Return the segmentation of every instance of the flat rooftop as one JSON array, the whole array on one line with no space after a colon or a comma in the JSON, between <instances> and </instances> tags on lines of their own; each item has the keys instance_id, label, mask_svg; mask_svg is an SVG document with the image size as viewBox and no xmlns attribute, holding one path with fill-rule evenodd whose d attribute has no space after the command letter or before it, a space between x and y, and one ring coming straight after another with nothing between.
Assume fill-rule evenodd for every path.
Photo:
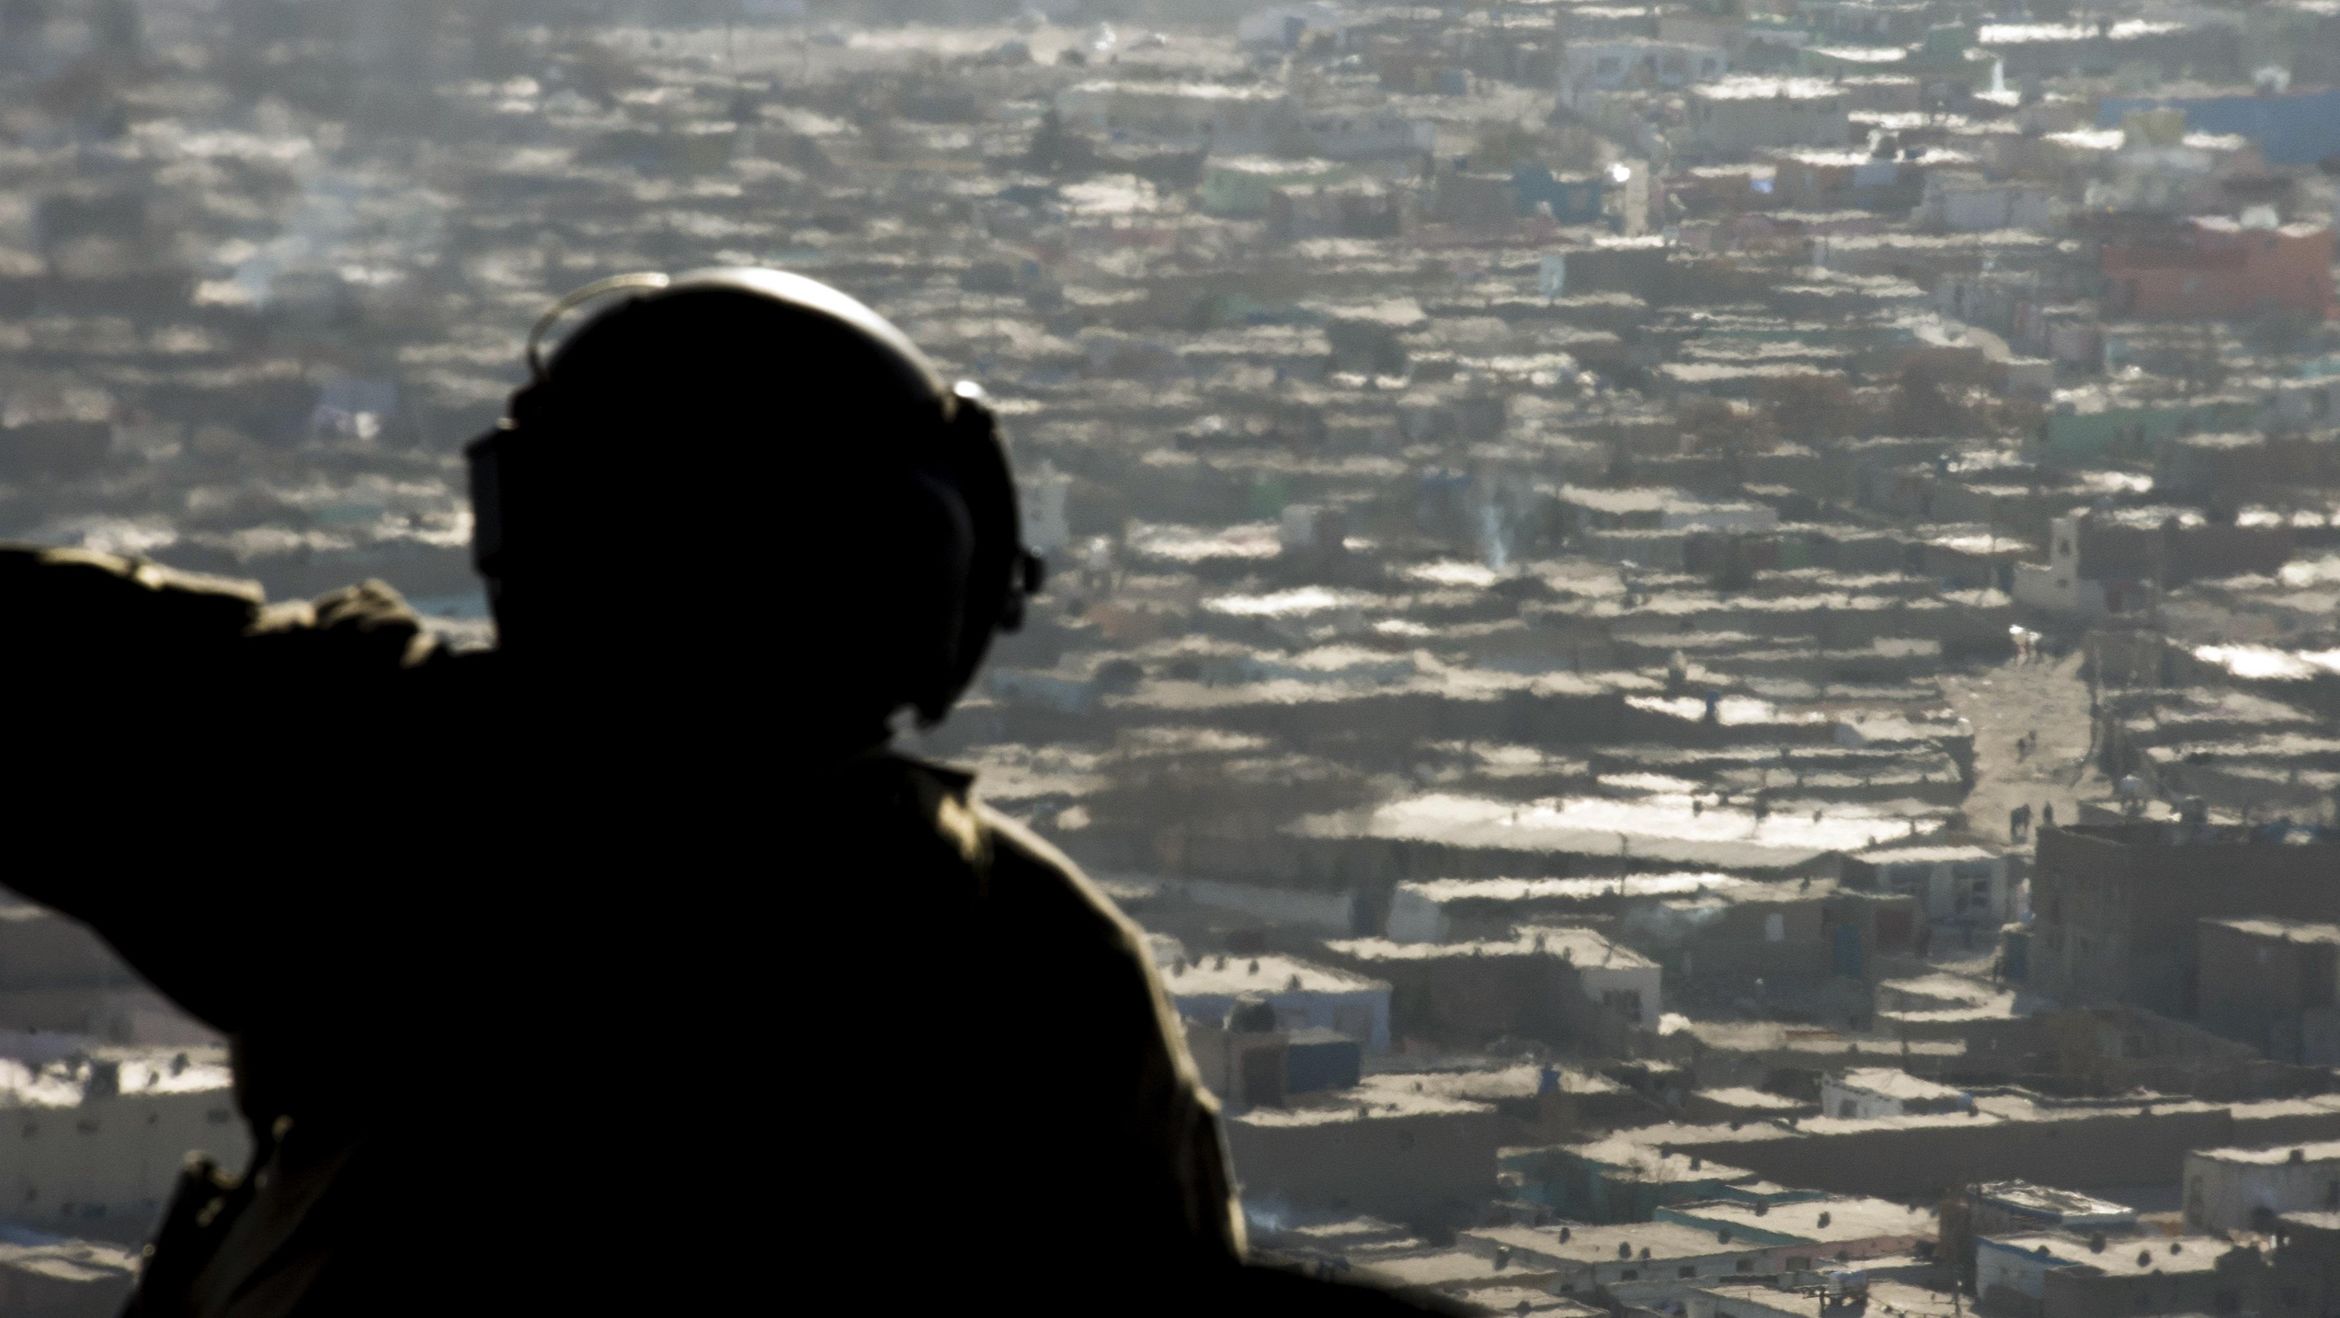
<instances>
[{"instance_id":1,"label":"flat rooftop","mask_svg":"<svg viewBox=\"0 0 2340 1318\"><path fill-rule=\"evenodd\" d=\"M1810 1106L1796 1100L1751 1087L1737 1086L1697 1090L1694 1095L1709 1102L1747 1111L1785 1114L1803 1111Z\"/></svg>"},{"instance_id":2,"label":"flat rooftop","mask_svg":"<svg viewBox=\"0 0 2340 1318\"><path fill-rule=\"evenodd\" d=\"M1305 1243L1316 1247L1335 1248L1362 1244L1383 1244L1391 1241L1412 1239L1410 1231L1401 1225L1373 1217L1355 1217L1332 1221L1292 1225L1262 1234L1282 1244Z\"/></svg>"},{"instance_id":3,"label":"flat rooftop","mask_svg":"<svg viewBox=\"0 0 2340 1318\"><path fill-rule=\"evenodd\" d=\"M1607 1318L1607 1309L1597 1309L1577 1301L1553 1295L1544 1289L1518 1284L1474 1286L1455 1298L1466 1312L1491 1315L1541 1315L1545 1318Z\"/></svg>"},{"instance_id":4,"label":"flat rooftop","mask_svg":"<svg viewBox=\"0 0 2340 1318\"><path fill-rule=\"evenodd\" d=\"M1473 1102L1531 1098L1542 1091L1544 1067L1532 1063L1508 1066L1436 1071L1383 1071L1364 1076L1357 1087L1359 1093L1421 1093ZM1553 1067L1559 1092L1575 1094L1622 1093L1625 1087L1597 1073L1564 1067Z\"/></svg>"},{"instance_id":5,"label":"flat rooftop","mask_svg":"<svg viewBox=\"0 0 2340 1318\"><path fill-rule=\"evenodd\" d=\"M2121 41L2185 31L2187 24L2171 21L2134 19L2113 22L2101 28L2094 23L1984 23L1977 28L1976 42L1983 47L2008 46L2050 42L2092 42L2102 40Z\"/></svg>"},{"instance_id":6,"label":"flat rooftop","mask_svg":"<svg viewBox=\"0 0 2340 1318\"><path fill-rule=\"evenodd\" d=\"M138 1248L48 1235L17 1227L0 1227L0 1269L34 1275L49 1283L83 1284L108 1287L126 1286L139 1270Z\"/></svg>"},{"instance_id":7,"label":"flat rooftop","mask_svg":"<svg viewBox=\"0 0 2340 1318\"><path fill-rule=\"evenodd\" d=\"M1501 1266L1491 1257L1458 1248L1378 1257L1356 1264L1356 1272L1366 1279L1392 1289L1472 1289L1488 1283L1514 1283L1552 1277L1552 1272L1538 1273L1532 1265L1508 1264Z\"/></svg>"},{"instance_id":8,"label":"flat rooftop","mask_svg":"<svg viewBox=\"0 0 2340 1318\"><path fill-rule=\"evenodd\" d=\"M1583 1265L1683 1259L1740 1253L1756 1246L1744 1241L1720 1242L1715 1231L1668 1222L1641 1222L1621 1224L1564 1224L1484 1227L1461 1233L1457 1242L1476 1248L1508 1247L1516 1251Z\"/></svg>"},{"instance_id":9,"label":"flat rooftop","mask_svg":"<svg viewBox=\"0 0 2340 1318\"><path fill-rule=\"evenodd\" d=\"M1981 846L1965 844L1889 846L1855 853L1854 858L1868 863L1880 865L1955 863L1998 860L2004 854L2000 851Z\"/></svg>"},{"instance_id":10,"label":"flat rooftop","mask_svg":"<svg viewBox=\"0 0 2340 1318\"><path fill-rule=\"evenodd\" d=\"M1706 871L1595 877L1506 879L1447 879L1402 883L1397 890L1436 904L1480 902L1493 904L1586 901L1610 897L1642 898L1688 896L1761 887L1753 881L1719 872Z\"/></svg>"},{"instance_id":11,"label":"flat rooftop","mask_svg":"<svg viewBox=\"0 0 2340 1318\"><path fill-rule=\"evenodd\" d=\"M1794 1314L1802 1318L1823 1318L1842 1313L1891 1314L1906 1318L1952 1318L1973 1313L1973 1304L1947 1293L1905 1283L1879 1280L1871 1277L1867 1309L1845 1310L1830 1307L1823 1296L1808 1291L1781 1290L1761 1280L1717 1282L1698 1287L1699 1293L1725 1301L1738 1300L1771 1312ZM1726 1305L1717 1312L1740 1312ZM1863 1269L1873 1266L1876 1260L1862 1264Z\"/></svg>"},{"instance_id":12,"label":"flat rooftop","mask_svg":"<svg viewBox=\"0 0 2340 1318\"><path fill-rule=\"evenodd\" d=\"M1873 1067L1846 1070L1833 1077L1835 1083L1843 1087L1879 1097L1905 1101L1947 1101L1963 1098L1963 1091L1913 1075L1897 1068Z\"/></svg>"},{"instance_id":13,"label":"flat rooftop","mask_svg":"<svg viewBox=\"0 0 2340 1318\"><path fill-rule=\"evenodd\" d=\"M1274 953L1252 957L1221 955L1174 962L1162 970L1163 983L1173 998L1236 997L1253 994L1271 997L1283 993L1349 994L1388 991L1389 984L1354 973Z\"/></svg>"},{"instance_id":14,"label":"flat rooftop","mask_svg":"<svg viewBox=\"0 0 2340 1318\"><path fill-rule=\"evenodd\" d=\"M1361 1088L1328 1095L1305 1106L1285 1108L1257 1107L1224 1118L1232 1125L1272 1128L1334 1126L1357 1122L1423 1117L1457 1117L1494 1114L1493 1106L1434 1094Z\"/></svg>"},{"instance_id":15,"label":"flat rooftop","mask_svg":"<svg viewBox=\"0 0 2340 1318\"><path fill-rule=\"evenodd\" d=\"M2037 1233L2002 1237L1977 1237L1978 1247L2054 1260L2057 1265L2087 1267L2114 1276L2140 1276L2153 1273L2200 1273L2214 1270L2218 1259L2236 1246L2223 1239L2209 1236L2153 1237L2108 1241L2101 1253L2092 1249L2089 1243L2061 1234Z\"/></svg>"},{"instance_id":16,"label":"flat rooftop","mask_svg":"<svg viewBox=\"0 0 2340 1318\"><path fill-rule=\"evenodd\" d=\"M1715 1200L1665 1207L1661 1212L1716 1226L1731 1226L1750 1231L1792 1236L1822 1245L1895 1237L1933 1237L1938 1222L1933 1209L1915 1208L1878 1198L1846 1196L1764 1206L1729 1200Z\"/></svg>"},{"instance_id":17,"label":"flat rooftop","mask_svg":"<svg viewBox=\"0 0 2340 1318\"><path fill-rule=\"evenodd\" d=\"M1783 1051L1825 1056L1885 1058L1915 1056L1961 1057L1967 1049L1961 1040L1898 1040L1876 1036L1849 1035L1821 1027L1791 1025L1779 1022L1704 1020L1669 1013L1661 1024L1661 1033L1688 1033L1706 1048L1738 1052Z\"/></svg>"},{"instance_id":18,"label":"flat rooftop","mask_svg":"<svg viewBox=\"0 0 2340 1318\"><path fill-rule=\"evenodd\" d=\"M1577 966L1613 969L1655 969L1658 963L1587 928L1523 928L1513 939L1475 940L1451 943L1402 943L1383 938L1343 940L1326 944L1337 954L1364 962L1399 962L1496 957L1546 956L1565 960Z\"/></svg>"},{"instance_id":19,"label":"flat rooftop","mask_svg":"<svg viewBox=\"0 0 2340 1318\"><path fill-rule=\"evenodd\" d=\"M2074 1191L2040 1185L2022 1180L2006 1180L1979 1184L1971 1189L1975 1197L2024 1213L2069 1218L2135 1217L2136 1210L2126 1205Z\"/></svg>"},{"instance_id":20,"label":"flat rooftop","mask_svg":"<svg viewBox=\"0 0 2340 1318\"><path fill-rule=\"evenodd\" d=\"M89 1100L100 1067L116 1069L116 1092L120 1100L176 1094L228 1091L233 1085L224 1047L207 1047L93 1050L90 1054L45 1063L0 1057L0 1108L73 1109Z\"/></svg>"},{"instance_id":21,"label":"flat rooftop","mask_svg":"<svg viewBox=\"0 0 2340 1318\"><path fill-rule=\"evenodd\" d=\"M2340 923L2309 922L2267 917L2243 917L2222 919L2207 919L2203 922L2252 936L2291 942L2340 944Z\"/></svg>"},{"instance_id":22,"label":"flat rooftop","mask_svg":"<svg viewBox=\"0 0 2340 1318\"><path fill-rule=\"evenodd\" d=\"M1293 833L1349 838L1368 837L1547 855L1555 852L1636 857L1670 866L1743 870L1788 869L1830 854L1874 846L1883 834L1908 828L1908 814L1887 815L1877 802L1840 803L1815 822L1808 814L1776 809L1758 822L1749 808L1737 805L1694 809L1688 797L1627 799L1580 797L1557 801L1521 802L1457 793L1427 793L1394 799L1366 809L1308 816L1292 824Z\"/></svg>"},{"instance_id":23,"label":"flat rooftop","mask_svg":"<svg viewBox=\"0 0 2340 1318\"><path fill-rule=\"evenodd\" d=\"M1791 100L1825 101L1845 98L1844 88L1828 79L1815 77L1770 77L1754 75L1733 75L1711 82L1698 85L1690 89L1691 96L1714 101Z\"/></svg>"},{"instance_id":24,"label":"flat rooftop","mask_svg":"<svg viewBox=\"0 0 2340 1318\"><path fill-rule=\"evenodd\" d=\"M2303 1162L2320 1164L2340 1161L2340 1140L2255 1148L2235 1147L2194 1151L2190 1157L2238 1165L2275 1165L2290 1162L2296 1152Z\"/></svg>"},{"instance_id":25,"label":"flat rooftop","mask_svg":"<svg viewBox=\"0 0 2340 1318\"><path fill-rule=\"evenodd\" d=\"M1639 1139L1640 1132L1615 1134L1588 1141L1539 1149L1506 1149L1505 1155L1558 1154L1608 1169L1613 1174L1635 1174L1652 1181L1677 1182L1689 1177L1724 1184L1737 1184L1754 1181L1754 1172L1682 1153L1664 1151L1656 1140Z\"/></svg>"},{"instance_id":26,"label":"flat rooftop","mask_svg":"<svg viewBox=\"0 0 2340 1318\"><path fill-rule=\"evenodd\" d=\"M1878 988L1912 997L1981 1006L2000 1002L2012 996L2008 991L1983 981L1948 972L1939 972L1912 977L1882 981Z\"/></svg>"}]
</instances>

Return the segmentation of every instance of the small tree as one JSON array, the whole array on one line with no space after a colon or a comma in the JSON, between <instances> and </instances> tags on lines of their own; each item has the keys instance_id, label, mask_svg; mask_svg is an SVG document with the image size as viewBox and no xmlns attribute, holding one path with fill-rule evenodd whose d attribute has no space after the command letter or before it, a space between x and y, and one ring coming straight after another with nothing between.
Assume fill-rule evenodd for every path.
<instances>
[{"instance_id":1,"label":"small tree","mask_svg":"<svg viewBox=\"0 0 2340 1318\"><path fill-rule=\"evenodd\" d=\"M1984 415L1968 400L1972 392L1988 384L1989 364L1978 354L1955 351L1933 351L1911 356L1898 374L1887 410L1887 424L1895 433L1906 434L1963 435L1979 433L1984 427Z\"/></svg>"},{"instance_id":2,"label":"small tree","mask_svg":"<svg viewBox=\"0 0 2340 1318\"><path fill-rule=\"evenodd\" d=\"M1792 440L1837 439L1859 434L1867 416L1848 383L1839 376L1816 373L1803 373L1763 381L1756 395L1777 434Z\"/></svg>"},{"instance_id":3,"label":"small tree","mask_svg":"<svg viewBox=\"0 0 2340 1318\"><path fill-rule=\"evenodd\" d=\"M1548 146L1542 134L1522 123L1506 122L1491 125L1479 134L1471 156L1471 166L1474 170L1498 172L1510 170L1524 164L1539 163L1547 153Z\"/></svg>"},{"instance_id":4,"label":"small tree","mask_svg":"<svg viewBox=\"0 0 2340 1318\"><path fill-rule=\"evenodd\" d=\"M1687 449L1694 452L1717 453L1746 451L1769 442L1768 422L1756 413L1723 400L1701 395L1687 398L1676 407L1675 419Z\"/></svg>"},{"instance_id":5,"label":"small tree","mask_svg":"<svg viewBox=\"0 0 2340 1318\"><path fill-rule=\"evenodd\" d=\"M1059 112L1052 105L1044 113L1023 158L1026 167L1038 172L1053 175L1066 172L1076 152L1077 140L1066 128Z\"/></svg>"}]
</instances>

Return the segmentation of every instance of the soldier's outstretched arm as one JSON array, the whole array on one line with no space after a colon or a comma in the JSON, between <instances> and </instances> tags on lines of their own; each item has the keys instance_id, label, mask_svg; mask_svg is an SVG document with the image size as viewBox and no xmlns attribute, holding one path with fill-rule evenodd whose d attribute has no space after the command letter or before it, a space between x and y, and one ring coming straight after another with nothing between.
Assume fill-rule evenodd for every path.
<instances>
[{"instance_id":1,"label":"soldier's outstretched arm","mask_svg":"<svg viewBox=\"0 0 2340 1318\"><path fill-rule=\"evenodd\" d=\"M258 937L289 894L283 866L259 863L251 836L269 808L287 803L286 784L317 770L290 750L312 727L286 725L335 697L419 660L427 648L417 620L387 587L363 586L316 603L269 606L257 586L88 551L0 545L0 683L12 707L0 784L18 847L7 870L7 886L91 925L165 992L218 1028L232 1029L252 996L251 971L222 970L219 950Z\"/></svg>"}]
</instances>

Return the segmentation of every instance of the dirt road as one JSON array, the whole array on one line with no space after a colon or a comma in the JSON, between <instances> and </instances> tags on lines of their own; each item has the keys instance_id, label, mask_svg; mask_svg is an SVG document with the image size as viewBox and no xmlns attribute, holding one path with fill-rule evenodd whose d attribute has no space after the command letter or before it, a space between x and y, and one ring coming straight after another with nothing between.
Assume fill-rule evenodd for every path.
<instances>
[{"instance_id":1,"label":"dirt road","mask_svg":"<svg viewBox=\"0 0 2340 1318\"><path fill-rule=\"evenodd\" d=\"M2080 674L2080 656L2075 654L2058 661L2041 660L1946 676L1942 684L1951 704L1975 729L1977 785L1965 805L1970 829L1984 837L2009 837L2009 812L2026 803L2032 807L2036 832L2042 805L2052 804L2060 822L2074 821L2079 800L2104 801L2111 797L2111 786L2087 759L2090 727L2088 689ZM2038 742L2027 758L2018 757L2018 739L2036 731Z\"/></svg>"}]
</instances>

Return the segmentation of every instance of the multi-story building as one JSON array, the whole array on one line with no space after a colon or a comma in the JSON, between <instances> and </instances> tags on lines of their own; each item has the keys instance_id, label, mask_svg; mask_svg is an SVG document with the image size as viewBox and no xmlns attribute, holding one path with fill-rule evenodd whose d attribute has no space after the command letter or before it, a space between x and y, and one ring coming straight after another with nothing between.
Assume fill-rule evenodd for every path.
<instances>
[{"instance_id":1,"label":"multi-story building","mask_svg":"<svg viewBox=\"0 0 2340 1318\"><path fill-rule=\"evenodd\" d=\"M1689 95L1688 145L1694 153L1716 158L1730 158L1768 147L1837 147L1852 143L1851 95L1841 86L1822 79L1733 76L1693 87Z\"/></svg>"},{"instance_id":2,"label":"multi-story building","mask_svg":"<svg viewBox=\"0 0 2340 1318\"><path fill-rule=\"evenodd\" d=\"M2270 844L2248 829L2141 821L2059 828L2040 835L2031 900L2036 921L2030 952L2031 987L2070 1002L2122 1001L2179 1017L2193 1017L2200 999L2199 956L2201 921L2208 918L2254 916L2311 920L2329 916L2340 896L2340 839L2301 833L2290 844Z\"/></svg>"},{"instance_id":3,"label":"multi-story building","mask_svg":"<svg viewBox=\"0 0 2340 1318\"><path fill-rule=\"evenodd\" d=\"M2334 230L2330 223L2243 223L2222 217L2194 217L2181 224L2106 241L2100 253L2106 305L2117 313L2146 318L2240 318L2286 311L2325 321L2339 309L2333 276Z\"/></svg>"},{"instance_id":4,"label":"multi-story building","mask_svg":"<svg viewBox=\"0 0 2340 1318\"><path fill-rule=\"evenodd\" d=\"M2206 1028L2258 1047L2277 1060L2316 1066L2340 1066L2340 924L2255 917L2201 920L2199 931L2199 1019Z\"/></svg>"}]
</instances>

